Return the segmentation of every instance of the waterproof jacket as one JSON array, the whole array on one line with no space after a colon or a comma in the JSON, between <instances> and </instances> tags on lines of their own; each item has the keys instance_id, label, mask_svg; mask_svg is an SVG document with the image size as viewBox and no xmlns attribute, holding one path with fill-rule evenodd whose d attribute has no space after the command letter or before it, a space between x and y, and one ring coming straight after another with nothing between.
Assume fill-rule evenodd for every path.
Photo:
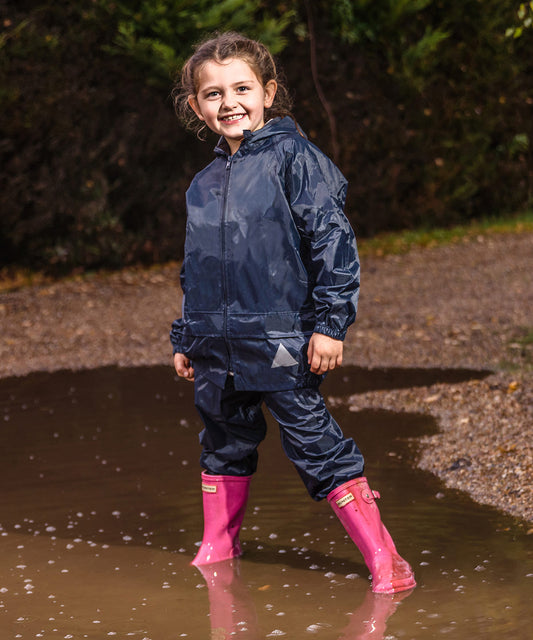
<instances>
[{"instance_id":1,"label":"waterproof jacket","mask_svg":"<svg viewBox=\"0 0 533 640\"><path fill-rule=\"evenodd\" d=\"M359 264L354 233L343 211L347 182L335 165L316 147L300 134L291 118L274 119L255 132L245 131L240 148L232 156L223 137L215 150L216 158L194 178L187 192L187 227L181 283L184 294L182 316L172 324L171 336L174 352L184 353L192 360L196 376L203 375L223 387L228 373L234 376L235 389L243 390L279 391L316 384L322 378L311 373L307 361L307 344L314 331L343 341L348 327L355 319L359 287Z\"/></svg>"}]
</instances>

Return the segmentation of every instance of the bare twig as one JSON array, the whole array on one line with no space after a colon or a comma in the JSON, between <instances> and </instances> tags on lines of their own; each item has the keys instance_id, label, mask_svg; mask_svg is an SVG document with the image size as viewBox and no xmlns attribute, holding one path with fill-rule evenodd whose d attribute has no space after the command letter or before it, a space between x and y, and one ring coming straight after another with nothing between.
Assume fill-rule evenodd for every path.
<instances>
[{"instance_id":1,"label":"bare twig","mask_svg":"<svg viewBox=\"0 0 533 640\"><path fill-rule=\"evenodd\" d=\"M313 18L309 0L304 0L304 4L306 9L308 26L310 49L310 62L312 75L314 84L317 94L327 116L331 135L331 143L333 159L337 164L339 160L339 147L338 142L336 120L332 109L322 89L318 74L316 50L316 42Z\"/></svg>"}]
</instances>

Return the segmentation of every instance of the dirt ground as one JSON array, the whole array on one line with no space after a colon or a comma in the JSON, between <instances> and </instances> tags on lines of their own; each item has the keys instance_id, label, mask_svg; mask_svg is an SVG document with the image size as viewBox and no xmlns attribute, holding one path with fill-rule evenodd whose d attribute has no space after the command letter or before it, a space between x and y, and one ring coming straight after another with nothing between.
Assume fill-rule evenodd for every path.
<instances>
[{"instance_id":1,"label":"dirt ground","mask_svg":"<svg viewBox=\"0 0 533 640\"><path fill-rule=\"evenodd\" d=\"M430 413L437 419L441 431L436 435L423 438L416 464L438 475L446 485L469 493L475 500L498 508L527 522L533 522L533 286L532 281L533 233L485 235L440 247L414 250L402 256L363 257L361 298L357 321L345 342L345 362L368 368L457 368L489 369L491 373L483 379L457 384L439 384L427 387L370 392L351 397L352 406ZM0 377L19 376L39 370L95 368L106 365L134 366L172 363L168 333L171 322L179 313L178 264L145 270L128 270L112 274L101 274L37 286L31 286L0 294Z\"/></svg>"}]
</instances>

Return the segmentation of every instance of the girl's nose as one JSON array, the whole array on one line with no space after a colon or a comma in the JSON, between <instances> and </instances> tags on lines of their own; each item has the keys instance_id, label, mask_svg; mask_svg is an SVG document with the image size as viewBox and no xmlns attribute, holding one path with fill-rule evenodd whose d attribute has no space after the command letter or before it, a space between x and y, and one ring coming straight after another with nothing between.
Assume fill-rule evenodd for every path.
<instances>
[{"instance_id":1,"label":"girl's nose","mask_svg":"<svg viewBox=\"0 0 533 640\"><path fill-rule=\"evenodd\" d=\"M222 94L221 105L221 109L231 109L235 107L236 106L236 102L235 97L232 93L224 93L226 94Z\"/></svg>"}]
</instances>

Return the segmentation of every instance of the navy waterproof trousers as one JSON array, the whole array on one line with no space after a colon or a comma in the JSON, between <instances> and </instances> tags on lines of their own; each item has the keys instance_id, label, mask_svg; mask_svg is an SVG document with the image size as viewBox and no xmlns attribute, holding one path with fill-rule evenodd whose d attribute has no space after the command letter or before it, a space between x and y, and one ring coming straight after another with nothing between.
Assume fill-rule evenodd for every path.
<instances>
[{"instance_id":1,"label":"navy waterproof trousers","mask_svg":"<svg viewBox=\"0 0 533 640\"><path fill-rule=\"evenodd\" d=\"M235 391L232 377L228 376L224 390L203 377L195 380L195 404L205 426L199 437L203 448L200 460L202 467L212 475L249 476L256 472L258 457L257 448L266 435L266 423L261 407L263 402L279 425L282 446L289 459L295 466L312 498L318 500L325 498L331 491L345 482L364 475L364 458L352 438L345 438L340 428L327 409L319 389L315 387L272 392L248 391Z\"/></svg>"}]
</instances>

